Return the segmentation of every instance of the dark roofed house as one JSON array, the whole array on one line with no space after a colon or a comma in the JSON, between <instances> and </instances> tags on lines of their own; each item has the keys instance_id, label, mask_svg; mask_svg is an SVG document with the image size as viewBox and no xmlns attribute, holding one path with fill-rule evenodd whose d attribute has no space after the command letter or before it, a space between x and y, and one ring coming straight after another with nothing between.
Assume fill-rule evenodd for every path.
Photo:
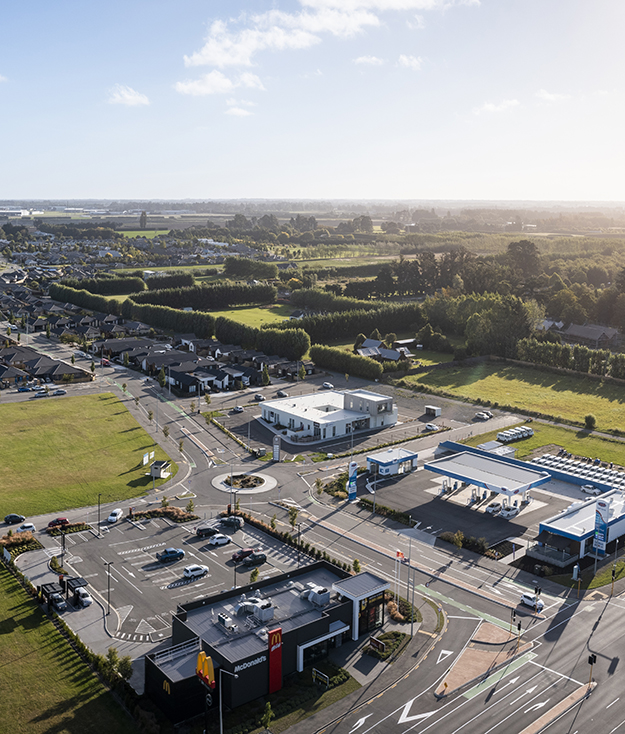
<instances>
[{"instance_id":1,"label":"dark roofed house","mask_svg":"<svg viewBox=\"0 0 625 734\"><path fill-rule=\"evenodd\" d=\"M560 333L566 341L572 342L585 345L594 349L610 349L615 347L618 341L619 333L617 329L595 325L583 325L571 324L569 327Z\"/></svg>"}]
</instances>

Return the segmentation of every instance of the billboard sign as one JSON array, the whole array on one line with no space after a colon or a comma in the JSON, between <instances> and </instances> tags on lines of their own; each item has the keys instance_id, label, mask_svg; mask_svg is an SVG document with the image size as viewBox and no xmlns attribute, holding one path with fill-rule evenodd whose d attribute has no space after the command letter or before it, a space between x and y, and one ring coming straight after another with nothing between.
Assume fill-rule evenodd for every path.
<instances>
[{"instance_id":1,"label":"billboard sign","mask_svg":"<svg viewBox=\"0 0 625 734\"><path fill-rule=\"evenodd\" d=\"M143 464L144 466L148 464L149 458L149 454L147 453L146 452L143 456Z\"/></svg>"},{"instance_id":2,"label":"billboard sign","mask_svg":"<svg viewBox=\"0 0 625 734\"><path fill-rule=\"evenodd\" d=\"M357 472L358 466L357 462L352 461L349 465L347 485L348 501L355 501L357 497Z\"/></svg>"},{"instance_id":3,"label":"billboard sign","mask_svg":"<svg viewBox=\"0 0 625 734\"><path fill-rule=\"evenodd\" d=\"M281 441L280 436L276 435L273 439L273 461L280 462L281 454Z\"/></svg>"},{"instance_id":4,"label":"billboard sign","mask_svg":"<svg viewBox=\"0 0 625 734\"><path fill-rule=\"evenodd\" d=\"M601 553L605 553L608 537L609 503L602 499L596 500L595 526L593 544L594 549Z\"/></svg>"},{"instance_id":5,"label":"billboard sign","mask_svg":"<svg viewBox=\"0 0 625 734\"><path fill-rule=\"evenodd\" d=\"M268 632L269 656L269 694L274 693L282 688L282 628L276 628Z\"/></svg>"}]
</instances>

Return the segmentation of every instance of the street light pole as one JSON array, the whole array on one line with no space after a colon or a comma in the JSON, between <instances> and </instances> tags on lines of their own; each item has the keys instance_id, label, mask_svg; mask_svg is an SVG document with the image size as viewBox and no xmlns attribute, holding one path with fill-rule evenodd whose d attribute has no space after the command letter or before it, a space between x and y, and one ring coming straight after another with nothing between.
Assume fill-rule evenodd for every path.
<instances>
[{"instance_id":1,"label":"street light pole","mask_svg":"<svg viewBox=\"0 0 625 734\"><path fill-rule=\"evenodd\" d=\"M226 673L235 679L238 679L238 674L234 674L224 670L220 666L219 671L219 707L220 729L220 734L223 734L223 718L222 695L222 673Z\"/></svg>"},{"instance_id":2,"label":"street light pole","mask_svg":"<svg viewBox=\"0 0 625 734\"><path fill-rule=\"evenodd\" d=\"M110 615L110 579L111 577L110 566L114 564L114 562L106 562L106 560L104 564L107 568L107 606L108 604L107 616Z\"/></svg>"},{"instance_id":3,"label":"street light pole","mask_svg":"<svg viewBox=\"0 0 625 734\"><path fill-rule=\"evenodd\" d=\"M98 496L98 537L101 537L100 513L101 501L101 493L99 493Z\"/></svg>"},{"instance_id":4,"label":"street light pole","mask_svg":"<svg viewBox=\"0 0 625 734\"><path fill-rule=\"evenodd\" d=\"M301 523L297 523L298 533L298 569L300 566L300 555L301 535Z\"/></svg>"}]
</instances>

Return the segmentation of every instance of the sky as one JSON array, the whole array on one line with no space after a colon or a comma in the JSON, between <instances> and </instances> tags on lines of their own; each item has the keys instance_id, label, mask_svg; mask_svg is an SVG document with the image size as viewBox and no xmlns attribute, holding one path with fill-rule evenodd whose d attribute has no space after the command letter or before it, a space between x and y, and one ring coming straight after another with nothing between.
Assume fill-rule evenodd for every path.
<instances>
[{"instance_id":1,"label":"sky","mask_svg":"<svg viewBox=\"0 0 625 734\"><path fill-rule=\"evenodd\" d=\"M625 25L625 3L614 0L175 0L109 0L105 4L60 0L5 0L2 7L2 41L0 48L0 198L217 199L245 198L625 201L625 145L625 71L622 36Z\"/></svg>"}]
</instances>

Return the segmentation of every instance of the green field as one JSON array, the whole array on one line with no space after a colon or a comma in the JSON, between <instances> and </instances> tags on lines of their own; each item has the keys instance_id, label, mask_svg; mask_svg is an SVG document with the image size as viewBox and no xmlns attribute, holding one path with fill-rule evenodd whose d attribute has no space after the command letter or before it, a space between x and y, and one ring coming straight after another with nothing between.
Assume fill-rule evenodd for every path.
<instances>
[{"instance_id":1,"label":"green field","mask_svg":"<svg viewBox=\"0 0 625 734\"><path fill-rule=\"evenodd\" d=\"M170 458L158 446L154 448L152 437L145 432L119 399L109 392L98 395L48 399L0 405L0 419L6 428L2 443L2 475L0 516L13 511L29 516L98 504L98 494L102 494L102 502L128 499L142 494L152 487L152 480L146 477L142 459L144 453L155 450L155 460L162 460Z\"/></svg>"},{"instance_id":2,"label":"green field","mask_svg":"<svg viewBox=\"0 0 625 734\"><path fill-rule=\"evenodd\" d=\"M213 311L210 313L216 318L221 316L247 325L253 327L259 327L265 324L278 323L289 318L295 309L291 306L281 304L264 307L239 307L227 310Z\"/></svg>"},{"instance_id":3,"label":"green field","mask_svg":"<svg viewBox=\"0 0 625 734\"><path fill-rule=\"evenodd\" d=\"M475 400L479 399L501 406L507 406L583 423L587 413L596 416L598 430L625 430L625 392L622 387L587 378L569 376L512 366L483 363L473 367L462 367L434 371L406 377L402 382L408 386L424 385L444 391L450 395Z\"/></svg>"},{"instance_id":4,"label":"green field","mask_svg":"<svg viewBox=\"0 0 625 734\"><path fill-rule=\"evenodd\" d=\"M170 230L164 229L159 230L128 230L120 231L120 233L129 238L139 237L143 237L147 239L152 239L157 236L163 235L167 235Z\"/></svg>"},{"instance_id":5,"label":"green field","mask_svg":"<svg viewBox=\"0 0 625 734\"><path fill-rule=\"evenodd\" d=\"M0 568L0 691L0 719L3 731L15 734L42 734L52 732L56 734L103 734L107 732L118 734L136 734L137 729L110 694L64 640L40 609L33 604L7 570Z\"/></svg>"},{"instance_id":6,"label":"green field","mask_svg":"<svg viewBox=\"0 0 625 734\"><path fill-rule=\"evenodd\" d=\"M534 431L534 436L516 442L511 445L517 450L516 458L523 460L535 451L545 446L556 446L564 448L575 456L582 456L599 457L605 462L612 462L620 466L625 466L625 443L614 439L602 438L584 430L570 429L534 421L530 424ZM497 430L489 433L480 434L461 442L474 447L491 440L496 440Z\"/></svg>"}]
</instances>

